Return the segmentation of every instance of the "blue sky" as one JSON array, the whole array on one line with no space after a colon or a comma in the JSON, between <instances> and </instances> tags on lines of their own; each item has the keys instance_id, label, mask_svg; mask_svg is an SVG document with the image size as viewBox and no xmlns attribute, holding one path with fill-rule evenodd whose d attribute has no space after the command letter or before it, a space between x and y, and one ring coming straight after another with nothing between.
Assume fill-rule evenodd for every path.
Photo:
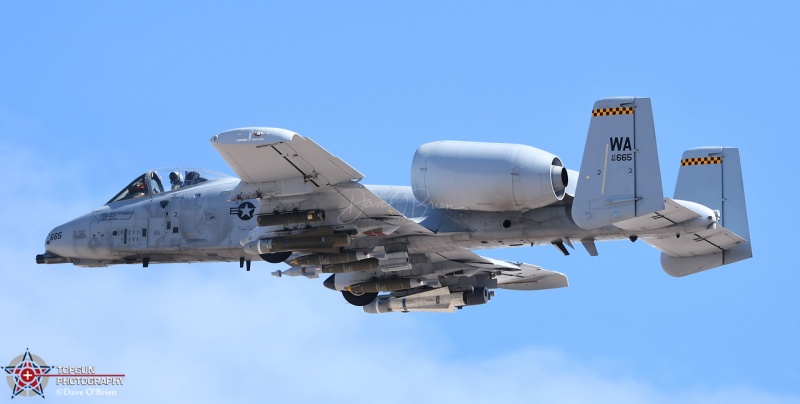
<instances>
[{"instance_id":1,"label":"blue sky","mask_svg":"<svg viewBox=\"0 0 800 404\"><path fill-rule=\"evenodd\" d=\"M239 401L428 402L800 402L797 241L794 199L800 196L791 180L798 147L796 124L800 44L799 7L793 2L670 2L661 4L592 2L564 4L444 2L256 2L219 6L210 2L130 2L3 2L0 6L0 152L6 187L1 200L0 293L0 360L9 361L27 348L53 365L94 365L99 371L128 374L114 401ZM248 274L235 263L81 268L66 265L38 266L33 262L49 229L102 204L146 169L180 164L232 172L207 141L215 133L241 126L280 126L310 137L366 175L365 183L408 185L412 154L421 143L444 139L524 143L555 153L571 168L578 169L593 101L618 94L652 97L666 195L671 195L682 150L703 145L740 146L755 259L677 280L661 271L658 251L640 242L601 243L599 258L578 249L566 258L550 246L482 252L490 257L533 263L569 275L570 288L538 292L500 291L491 303L450 314L367 315L313 280L268 276L283 266L260 263ZM57 396L50 385L47 401L84 400ZM11 396L0 385L0 403Z\"/></svg>"}]
</instances>

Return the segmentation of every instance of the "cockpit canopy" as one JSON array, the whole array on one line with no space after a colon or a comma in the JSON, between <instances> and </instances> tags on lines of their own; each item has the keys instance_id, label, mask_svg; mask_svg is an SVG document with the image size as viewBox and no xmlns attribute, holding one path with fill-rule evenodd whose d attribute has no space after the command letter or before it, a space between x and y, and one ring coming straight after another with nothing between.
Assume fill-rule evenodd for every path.
<instances>
[{"instance_id":1,"label":"cockpit canopy","mask_svg":"<svg viewBox=\"0 0 800 404\"><path fill-rule=\"evenodd\" d=\"M151 170L139 176L106 203L109 204L122 201L141 198L159 194L166 193L194 186L205 182L231 177L227 175L209 170L204 170L188 168L160 168L162 169Z\"/></svg>"}]
</instances>

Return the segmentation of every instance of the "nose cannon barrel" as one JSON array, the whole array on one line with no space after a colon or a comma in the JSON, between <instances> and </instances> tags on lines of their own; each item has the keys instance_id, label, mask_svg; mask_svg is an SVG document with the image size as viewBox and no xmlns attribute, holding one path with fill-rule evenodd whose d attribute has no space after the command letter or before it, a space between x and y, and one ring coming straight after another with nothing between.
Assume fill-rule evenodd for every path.
<instances>
[{"instance_id":1,"label":"nose cannon barrel","mask_svg":"<svg viewBox=\"0 0 800 404\"><path fill-rule=\"evenodd\" d=\"M49 252L45 252L44 254L40 254L36 255L36 264L55 264L66 263L69 261L65 258Z\"/></svg>"}]
</instances>

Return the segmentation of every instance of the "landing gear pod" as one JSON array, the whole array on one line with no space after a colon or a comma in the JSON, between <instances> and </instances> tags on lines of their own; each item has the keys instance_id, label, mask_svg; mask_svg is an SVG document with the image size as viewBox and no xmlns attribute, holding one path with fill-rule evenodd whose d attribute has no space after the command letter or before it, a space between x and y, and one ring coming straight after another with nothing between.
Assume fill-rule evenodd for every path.
<instances>
[{"instance_id":1,"label":"landing gear pod","mask_svg":"<svg viewBox=\"0 0 800 404\"><path fill-rule=\"evenodd\" d=\"M286 260L291 256L292 252L290 251L285 251L287 252L270 253L258 254L261 258L270 263L280 263Z\"/></svg>"},{"instance_id":2,"label":"landing gear pod","mask_svg":"<svg viewBox=\"0 0 800 404\"><path fill-rule=\"evenodd\" d=\"M347 302L353 305L361 307L368 305L374 301L379 294L376 292L372 292L359 294L355 294L347 291L342 291L343 296Z\"/></svg>"}]
</instances>

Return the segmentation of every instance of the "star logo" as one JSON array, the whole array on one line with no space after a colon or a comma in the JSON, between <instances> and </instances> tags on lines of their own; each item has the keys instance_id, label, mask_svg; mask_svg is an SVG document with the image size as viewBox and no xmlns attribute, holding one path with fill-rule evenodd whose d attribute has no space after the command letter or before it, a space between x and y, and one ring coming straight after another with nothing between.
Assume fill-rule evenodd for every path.
<instances>
[{"instance_id":1,"label":"star logo","mask_svg":"<svg viewBox=\"0 0 800 404\"><path fill-rule=\"evenodd\" d=\"M12 399L17 396L32 396L35 394L44 398L44 388L46 387L48 378L43 376L51 371L53 367L48 365L39 357L30 353L27 348L25 353L16 357L3 369L9 376L6 377L8 383L12 390Z\"/></svg>"},{"instance_id":2,"label":"star logo","mask_svg":"<svg viewBox=\"0 0 800 404\"><path fill-rule=\"evenodd\" d=\"M245 221L249 220L253 217L255 210L255 205L250 202L242 202L239 206L234 208L230 208L230 214L236 214L240 219Z\"/></svg>"}]
</instances>

